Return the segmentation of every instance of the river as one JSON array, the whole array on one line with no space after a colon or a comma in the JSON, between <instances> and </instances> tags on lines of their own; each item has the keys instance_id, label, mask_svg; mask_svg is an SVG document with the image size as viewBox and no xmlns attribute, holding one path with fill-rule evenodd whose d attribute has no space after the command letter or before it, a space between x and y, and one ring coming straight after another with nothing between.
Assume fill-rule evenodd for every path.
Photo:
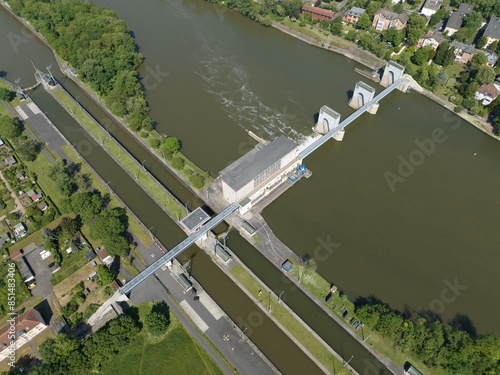
<instances>
[{"instance_id":1,"label":"river","mask_svg":"<svg viewBox=\"0 0 500 375\"><path fill-rule=\"evenodd\" d=\"M383 100L377 116L365 115L348 128L343 143L329 142L305 161L314 176L296 185L262 213L277 235L297 253L314 255L320 241L330 238L340 245L334 253L318 260L318 271L329 281L335 284L351 298L374 296L400 310L412 312L418 309L438 308L445 322L458 316L470 320L479 333L500 332L500 322L495 317L500 304L497 271L499 241L495 233L498 204L495 194L500 181L498 143L427 99L414 93L407 95L395 92ZM343 57L305 44L275 30L259 26L235 13L202 1L141 1L141 12L137 11L138 1L96 1L116 10L132 30L145 59L141 72L152 114L160 132L179 137L188 157L215 176L227 164L249 150L253 144L244 130L251 130L268 140L282 133L303 144L310 136L315 114L324 103L345 116L352 112L347 106L348 93L361 78L352 71L357 64ZM25 87L34 82L30 58L40 67L53 60L48 51L17 31L19 53L12 54L17 58L0 59L9 80L20 76ZM397 173L400 155L406 159L417 147L414 141L429 138L434 128L442 128L447 138L409 174L391 190L384 176L385 172ZM4 35L19 28L2 10L0 27ZM0 40L1 51L12 51L12 36ZM450 296L446 291L452 283L465 285ZM209 275L198 269L196 276L209 282Z\"/></svg>"},{"instance_id":2,"label":"river","mask_svg":"<svg viewBox=\"0 0 500 375\"><path fill-rule=\"evenodd\" d=\"M318 262L318 271L329 281L337 285L351 298L374 296L394 308L411 313L423 309L436 309L445 322L470 320L478 333L500 332L500 321L496 318L500 303L498 263L500 243L495 231L500 206L496 195L500 180L500 144L435 103L416 93L406 94L395 92L382 101L376 116L366 114L349 127L342 143L330 142L304 161L313 172L313 178L299 183L266 209L263 215L280 239L300 255L313 254L319 239L330 237L341 246L334 254ZM353 111L347 107L348 93L362 77L352 71L357 64L344 57L303 43L273 29L261 27L236 13L203 1L143 1L138 15L135 1L98 0L97 4L115 9L130 27L146 59L141 71L144 78L150 76L153 68L170 75L146 92L152 115L158 122L159 131L179 137L183 142L183 151L198 164L214 174L252 147L244 130L251 130L267 140L283 133L302 144L311 136L314 116L324 103L346 117ZM430 138L435 128L443 129L445 141L436 145L402 182L397 182L391 190L384 174L397 172L401 156L407 160L411 153L419 149L415 141ZM459 287L448 299L449 283Z\"/></svg>"}]
</instances>

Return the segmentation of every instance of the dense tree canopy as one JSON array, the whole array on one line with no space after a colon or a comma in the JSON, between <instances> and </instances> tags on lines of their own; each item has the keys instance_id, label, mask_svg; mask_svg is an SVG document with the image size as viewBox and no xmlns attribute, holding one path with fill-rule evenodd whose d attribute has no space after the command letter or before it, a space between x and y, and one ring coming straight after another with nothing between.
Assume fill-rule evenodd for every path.
<instances>
[{"instance_id":1,"label":"dense tree canopy","mask_svg":"<svg viewBox=\"0 0 500 375\"><path fill-rule=\"evenodd\" d=\"M131 128L136 131L142 127L151 128L151 119L147 116L148 108L135 69L139 66L143 59L142 55L136 51L135 43L125 22L119 19L116 12L102 7L98 7L90 2L83 2L76 0L53 0L49 1L37 0L9 0L8 3L16 14L26 19L39 32L45 37L61 58L67 61L76 68L82 81L89 83L103 98L105 102L115 114L126 117Z\"/></svg>"},{"instance_id":2,"label":"dense tree canopy","mask_svg":"<svg viewBox=\"0 0 500 375\"><path fill-rule=\"evenodd\" d=\"M0 115L0 135L12 140L20 136L23 129L19 122L11 117L7 115Z\"/></svg>"},{"instance_id":3,"label":"dense tree canopy","mask_svg":"<svg viewBox=\"0 0 500 375\"><path fill-rule=\"evenodd\" d=\"M454 329L449 325L445 325L438 320L430 321L419 316L413 320L408 320L389 310L386 306L379 304L375 305L367 304L356 308L356 315L362 322L389 339L401 350L412 352L428 366L441 368L452 374L495 374L500 373L500 339L495 335L480 336L472 338L468 333Z\"/></svg>"},{"instance_id":4,"label":"dense tree canopy","mask_svg":"<svg viewBox=\"0 0 500 375\"><path fill-rule=\"evenodd\" d=\"M100 264L98 265L97 266L97 272L98 276L102 281L104 285L112 284L111 283L115 280L115 277L112 272L107 266Z\"/></svg>"}]
</instances>

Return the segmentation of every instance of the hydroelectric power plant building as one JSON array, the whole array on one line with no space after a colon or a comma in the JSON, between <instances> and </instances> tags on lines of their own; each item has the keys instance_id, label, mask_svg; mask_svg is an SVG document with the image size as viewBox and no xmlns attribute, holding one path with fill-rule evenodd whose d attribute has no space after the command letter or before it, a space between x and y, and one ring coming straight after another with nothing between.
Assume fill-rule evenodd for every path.
<instances>
[{"instance_id":1,"label":"hydroelectric power plant building","mask_svg":"<svg viewBox=\"0 0 500 375\"><path fill-rule=\"evenodd\" d=\"M255 148L220 172L223 194L226 200L232 203L247 197L240 205L245 206L256 200L267 192L275 185L288 178L289 174L298 168L302 161L297 157L298 149L297 144L289 139L285 136L280 136L270 143L266 144L258 144Z\"/></svg>"}]
</instances>

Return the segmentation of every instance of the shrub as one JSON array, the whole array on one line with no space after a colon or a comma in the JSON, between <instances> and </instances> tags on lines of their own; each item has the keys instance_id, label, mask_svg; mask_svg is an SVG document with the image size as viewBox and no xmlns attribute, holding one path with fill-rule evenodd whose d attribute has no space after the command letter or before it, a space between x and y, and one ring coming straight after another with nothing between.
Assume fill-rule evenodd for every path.
<instances>
[{"instance_id":1,"label":"shrub","mask_svg":"<svg viewBox=\"0 0 500 375\"><path fill-rule=\"evenodd\" d=\"M173 168L177 170L181 170L184 166L184 161L182 158L178 157L173 157L170 163Z\"/></svg>"},{"instance_id":2,"label":"shrub","mask_svg":"<svg viewBox=\"0 0 500 375\"><path fill-rule=\"evenodd\" d=\"M168 152L173 154L179 151L180 147L180 144L177 138L171 137L170 137L166 139L164 143L164 146Z\"/></svg>"},{"instance_id":3,"label":"shrub","mask_svg":"<svg viewBox=\"0 0 500 375\"><path fill-rule=\"evenodd\" d=\"M158 139L151 139L149 143L152 148L158 149L160 147L161 143L162 142Z\"/></svg>"},{"instance_id":4,"label":"shrub","mask_svg":"<svg viewBox=\"0 0 500 375\"><path fill-rule=\"evenodd\" d=\"M204 185L205 181L203 177L197 174L193 174L189 177L189 181L194 188L201 189Z\"/></svg>"}]
</instances>

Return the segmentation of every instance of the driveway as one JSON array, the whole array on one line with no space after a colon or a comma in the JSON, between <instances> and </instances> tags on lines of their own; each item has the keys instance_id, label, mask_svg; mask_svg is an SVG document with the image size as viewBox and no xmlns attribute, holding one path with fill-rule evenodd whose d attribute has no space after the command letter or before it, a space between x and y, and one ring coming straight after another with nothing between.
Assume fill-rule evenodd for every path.
<instances>
[{"instance_id":1,"label":"driveway","mask_svg":"<svg viewBox=\"0 0 500 375\"><path fill-rule=\"evenodd\" d=\"M42 296L47 300L52 293L53 286L50 282L52 277L52 273L49 269L45 261L41 259L40 252L43 248L43 243L36 248L36 249L25 256L35 275L36 285L32 291L34 296Z\"/></svg>"}]
</instances>

